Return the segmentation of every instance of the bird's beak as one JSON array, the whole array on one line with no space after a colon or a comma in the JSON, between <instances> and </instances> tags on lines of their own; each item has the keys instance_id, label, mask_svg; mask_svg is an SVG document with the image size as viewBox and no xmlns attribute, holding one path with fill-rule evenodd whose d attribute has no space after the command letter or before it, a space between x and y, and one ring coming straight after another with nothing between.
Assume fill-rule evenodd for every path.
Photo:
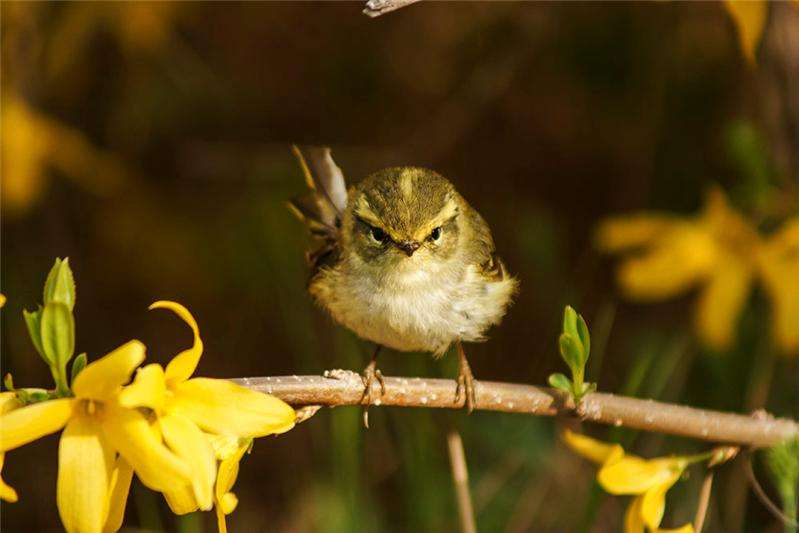
<instances>
[{"instance_id":1,"label":"bird's beak","mask_svg":"<svg viewBox=\"0 0 799 533\"><path fill-rule=\"evenodd\" d=\"M413 255L413 253L422 245L418 241L414 241L402 241L397 243L397 246L409 257Z\"/></svg>"}]
</instances>

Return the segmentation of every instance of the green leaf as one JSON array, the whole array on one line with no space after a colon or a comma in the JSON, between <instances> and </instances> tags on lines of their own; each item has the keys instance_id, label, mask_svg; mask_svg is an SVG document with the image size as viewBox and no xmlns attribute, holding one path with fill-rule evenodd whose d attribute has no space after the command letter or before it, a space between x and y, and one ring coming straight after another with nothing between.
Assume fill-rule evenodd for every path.
<instances>
[{"instance_id":1,"label":"green leaf","mask_svg":"<svg viewBox=\"0 0 799 533\"><path fill-rule=\"evenodd\" d=\"M5 387L8 391L13 391L15 390L13 380L11 373L8 373L4 376L3 383Z\"/></svg>"},{"instance_id":2,"label":"green leaf","mask_svg":"<svg viewBox=\"0 0 799 533\"><path fill-rule=\"evenodd\" d=\"M582 315L577 314L576 327L579 340L580 339L583 349L583 365L585 364L589 356L590 352L590 334L586 323L582 316Z\"/></svg>"},{"instance_id":3,"label":"green leaf","mask_svg":"<svg viewBox=\"0 0 799 533\"><path fill-rule=\"evenodd\" d=\"M573 336L579 340L579 334L577 328L577 313L571 306L567 305L564 310L562 332Z\"/></svg>"},{"instance_id":4,"label":"green leaf","mask_svg":"<svg viewBox=\"0 0 799 533\"><path fill-rule=\"evenodd\" d=\"M26 405L34 402L33 401L29 393L24 389L17 389L16 391L17 397L22 404Z\"/></svg>"},{"instance_id":5,"label":"green leaf","mask_svg":"<svg viewBox=\"0 0 799 533\"><path fill-rule=\"evenodd\" d=\"M596 383L583 383L581 393L580 395L581 397L589 393L595 392L597 390L597 386Z\"/></svg>"},{"instance_id":6,"label":"green leaf","mask_svg":"<svg viewBox=\"0 0 799 533\"><path fill-rule=\"evenodd\" d=\"M35 403L49 400L51 397L49 392L45 390L30 390L25 392L28 396L28 403Z\"/></svg>"},{"instance_id":7,"label":"green leaf","mask_svg":"<svg viewBox=\"0 0 799 533\"><path fill-rule=\"evenodd\" d=\"M558 389L571 394L572 390L571 382L564 374L560 373L554 373L549 376L548 381L550 385L554 388Z\"/></svg>"},{"instance_id":8,"label":"green leaf","mask_svg":"<svg viewBox=\"0 0 799 533\"><path fill-rule=\"evenodd\" d=\"M74 353L75 335L74 319L69 308L65 303L57 302L50 302L44 306L41 318L41 325L42 347L47 357L51 362L51 369L56 380L57 388L66 389L66 365Z\"/></svg>"},{"instance_id":9,"label":"green leaf","mask_svg":"<svg viewBox=\"0 0 799 533\"><path fill-rule=\"evenodd\" d=\"M799 486L799 438L776 445L766 450L765 458L769 473L783 503L783 510L790 519L797 520L797 490Z\"/></svg>"},{"instance_id":10,"label":"green leaf","mask_svg":"<svg viewBox=\"0 0 799 533\"><path fill-rule=\"evenodd\" d=\"M85 367L87 363L87 354L84 352L77 356L74 360L72 364L71 371L71 376L70 383L73 384L76 378L79 374Z\"/></svg>"},{"instance_id":11,"label":"green leaf","mask_svg":"<svg viewBox=\"0 0 799 533\"><path fill-rule=\"evenodd\" d=\"M43 350L41 336L41 319L42 309L40 305L37 311L31 312L23 309L23 316L32 342L37 352L44 358L46 362L50 363L47 358Z\"/></svg>"},{"instance_id":12,"label":"green leaf","mask_svg":"<svg viewBox=\"0 0 799 533\"><path fill-rule=\"evenodd\" d=\"M50 303L55 302L65 303L70 311L74 308L76 296L75 284L72 272L69 265L68 258L62 260L57 258L54 265L48 275L45 283L43 296L45 306Z\"/></svg>"},{"instance_id":13,"label":"green leaf","mask_svg":"<svg viewBox=\"0 0 799 533\"><path fill-rule=\"evenodd\" d=\"M561 356L573 372L576 373L581 370L584 364L583 358L582 347L577 338L567 333L562 333L559 339L559 345Z\"/></svg>"}]
</instances>

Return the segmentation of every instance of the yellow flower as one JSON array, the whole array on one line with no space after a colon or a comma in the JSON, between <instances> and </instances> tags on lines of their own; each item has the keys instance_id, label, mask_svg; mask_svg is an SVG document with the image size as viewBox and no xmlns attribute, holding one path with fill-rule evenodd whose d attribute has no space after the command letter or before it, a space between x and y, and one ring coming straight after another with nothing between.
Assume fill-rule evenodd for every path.
<instances>
[{"instance_id":1,"label":"yellow flower","mask_svg":"<svg viewBox=\"0 0 799 533\"><path fill-rule=\"evenodd\" d=\"M19 401L15 392L0 392L0 415L8 412L21 406ZM0 499L13 503L18 501L18 496L15 490L10 486L6 484L4 480L0 476ZM0 471L1 473L4 462L4 452L0 452Z\"/></svg>"},{"instance_id":2,"label":"yellow flower","mask_svg":"<svg viewBox=\"0 0 799 533\"><path fill-rule=\"evenodd\" d=\"M252 439L233 439L228 436L216 437L213 442L217 457L220 461L215 487L214 502L219 533L227 533L226 516L234 511L238 503L238 499L231 490L238 475L240 461L252 445Z\"/></svg>"},{"instance_id":3,"label":"yellow flower","mask_svg":"<svg viewBox=\"0 0 799 533\"><path fill-rule=\"evenodd\" d=\"M799 351L799 216L789 221L776 233L766 240L760 248L759 267L761 277L774 309L774 317L772 323L774 337L786 353L795 354Z\"/></svg>"},{"instance_id":4,"label":"yellow flower","mask_svg":"<svg viewBox=\"0 0 799 533\"><path fill-rule=\"evenodd\" d=\"M608 492L615 495L636 495L625 513L625 533L643 533L645 527L654 532L665 532L670 530L659 529L665 509L665 494L680 478L685 469L695 459L681 456L647 460L624 452L619 444L609 444L566 430L563 434L563 441L576 453L600 465L597 479L600 485ZM692 532L693 528L690 524L674 530L681 533Z\"/></svg>"},{"instance_id":5,"label":"yellow flower","mask_svg":"<svg viewBox=\"0 0 799 533\"><path fill-rule=\"evenodd\" d=\"M10 486L0 477L0 499L12 503L18 502L18 496L15 490ZM0 472L2 471L2 467L4 462L4 458L5 454L0 451Z\"/></svg>"},{"instance_id":6,"label":"yellow flower","mask_svg":"<svg viewBox=\"0 0 799 533\"><path fill-rule=\"evenodd\" d=\"M176 302L158 301L149 308L165 308L173 311L191 327L194 335L193 346L177 355L170 361L165 370L158 364L147 365L138 371L133 383L124 389L120 396L120 402L127 407L143 407L151 409L156 415L165 440L172 450L190 466L194 474L190 485L175 487L163 491L171 509L177 514L184 514L198 509L209 510L214 504L214 483L217 473L215 453L208 434L232 436L236 438L247 439L285 432L293 427L296 415L292 408L277 398L250 390L226 380L205 378L191 378L198 364L203 351L203 345L195 319L186 308Z\"/></svg>"},{"instance_id":7,"label":"yellow flower","mask_svg":"<svg viewBox=\"0 0 799 533\"><path fill-rule=\"evenodd\" d=\"M617 280L625 296L634 301L651 302L671 298L696 287L700 288L696 317L696 326L700 339L711 348L718 350L728 349L735 339L737 322L757 276L761 277L771 295L775 310L775 333L782 349L786 351L799 349L799 334L796 325L799 320L799 303L790 293L799 289L799 261L793 251L797 246L796 230L786 229L763 245L763 240L744 218L730 207L723 193L715 188L709 192L702 214L691 219L658 214L643 214L610 218L599 225L596 236L598 248L609 253L624 253L629 256L618 266Z\"/></svg>"},{"instance_id":8,"label":"yellow flower","mask_svg":"<svg viewBox=\"0 0 799 533\"><path fill-rule=\"evenodd\" d=\"M735 0L725 0L723 5L735 24L738 36L739 45L743 54L751 65L756 65L756 52L762 37L768 12L768 2L761 0L751 0L747 1Z\"/></svg>"},{"instance_id":9,"label":"yellow flower","mask_svg":"<svg viewBox=\"0 0 799 533\"><path fill-rule=\"evenodd\" d=\"M74 397L50 400L15 409L0 416L0 454L64 428L59 445L59 467L57 483L57 503L62 522L68 532L96 532L118 529L132 474L131 467L145 485L155 490L167 491L176 485L184 485L191 475L189 467L163 444L160 433L156 432L142 413L119 404L118 395L123 384L128 382L134 369L144 360L145 347L139 341L131 341L86 366L73 382Z\"/></svg>"},{"instance_id":10,"label":"yellow flower","mask_svg":"<svg viewBox=\"0 0 799 533\"><path fill-rule=\"evenodd\" d=\"M91 192L105 194L118 190L128 178L119 161L111 155L94 147L81 132L48 117L32 108L20 97L9 90L2 100L2 115L0 122L4 131L13 131L15 135L5 135L0 141L0 154L2 158L3 191L2 206L7 213L13 216L24 213L40 198L46 186L48 169L53 167Z\"/></svg>"}]
</instances>

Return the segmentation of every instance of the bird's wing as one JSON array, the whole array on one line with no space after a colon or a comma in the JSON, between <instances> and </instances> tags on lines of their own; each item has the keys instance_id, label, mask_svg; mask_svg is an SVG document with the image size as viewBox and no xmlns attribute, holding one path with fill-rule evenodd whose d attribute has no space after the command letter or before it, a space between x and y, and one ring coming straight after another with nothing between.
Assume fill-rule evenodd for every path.
<instances>
[{"instance_id":1,"label":"bird's wing","mask_svg":"<svg viewBox=\"0 0 799 533\"><path fill-rule=\"evenodd\" d=\"M318 247L308 252L308 261L315 272L338 256L338 242L341 217L346 207L347 199L346 183L342 171L335 163L328 147L298 147L293 145L292 149L302 169L309 192L291 199L288 204L293 213L308 226L312 234L322 240Z\"/></svg>"},{"instance_id":2,"label":"bird's wing","mask_svg":"<svg viewBox=\"0 0 799 533\"><path fill-rule=\"evenodd\" d=\"M481 274L492 281L501 281L505 279L507 273L504 264L497 254L492 250L487 260L480 265Z\"/></svg>"}]
</instances>

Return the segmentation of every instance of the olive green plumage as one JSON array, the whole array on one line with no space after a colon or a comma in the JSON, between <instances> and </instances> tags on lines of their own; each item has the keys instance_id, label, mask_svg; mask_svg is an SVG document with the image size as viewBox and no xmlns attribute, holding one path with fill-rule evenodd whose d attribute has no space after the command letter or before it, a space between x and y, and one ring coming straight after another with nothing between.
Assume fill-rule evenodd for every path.
<instances>
[{"instance_id":1,"label":"olive green plumage","mask_svg":"<svg viewBox=\"0 0 799 533\"><path fill-rule=\"evenodd\" d=\"M490 231L482 217L468 204L447 179L430 170L413 167L388 168L370 175L344 194L343 176L325 148L307 151L314 174L297 150L311 190L309 195L294 200L291 205L320 239L320 246L308 255L313 269L308 290L317 303L328 311L334 319L365 339L400 351L426 351L441 356L453 342L483 340L487 329L501 320L517 288L517 281L506 272L503 264L496 255Z\"/></svg>"}]
</instances>

